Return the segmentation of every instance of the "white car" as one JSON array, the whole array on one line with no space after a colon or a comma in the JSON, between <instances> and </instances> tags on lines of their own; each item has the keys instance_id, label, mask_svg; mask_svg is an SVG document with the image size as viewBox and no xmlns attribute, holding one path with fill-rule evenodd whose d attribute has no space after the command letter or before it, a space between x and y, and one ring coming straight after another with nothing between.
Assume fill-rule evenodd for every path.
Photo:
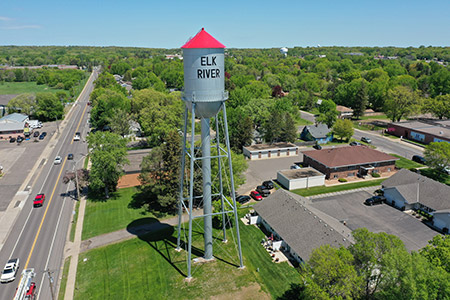
<instances>
[{"instance_id":1,"label":"white car","mask_svg":"<svg viewBox=\"0 0 450 300\"><path fill-rule=\"evenodd\" d=\"M79 133L78 131L75 135L73 140L76 141L80 141L81 137L80 131Z\"/></svg>"},{"instance_id":2,"label":"white car","mask_svg":"<svg viewBox=\"0 0 450 300\"><path fill-rule=\"evenodd\" d=\"M5 283L10 282L14 280L18 269L19 269L19 259L17 258L13 259L10 259L6 264L3 270L0 278L0 282Z\"/></svg>"},{"instance_id":3,"label":"white car","mask_svg":"<svg viewBox=\"0 0 450 300\"><path fill-rule=\"evenodd\" d=\"M61 164L62 160L63 159L59 156L56 156L54 162L55 165L57 165Z\"/></svg>"}]
</instances>

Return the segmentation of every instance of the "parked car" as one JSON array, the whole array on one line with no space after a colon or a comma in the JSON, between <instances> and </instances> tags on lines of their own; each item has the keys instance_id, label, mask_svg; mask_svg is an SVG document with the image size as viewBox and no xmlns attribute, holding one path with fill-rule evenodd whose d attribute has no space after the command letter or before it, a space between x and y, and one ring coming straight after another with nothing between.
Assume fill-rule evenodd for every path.
<instances>
[{"instance_id":1,"label":"parked car","mask_svg":"<svg viewBox=\"0 0 450 300\"><path fill-rule=\"evenodd\" d=\"M42 194L37 194L33 202L33 206L36 207L44 206L43 205L43 204L45 200L45 194L41 193Z\"/></svg>"},{"instance_id":2,"label":"parked car","mask_svg":"<svg viewBox=\"0 0 450 300\"><path fill-rule=\"evenodd\" d=\"M361 141L365 142L366 143L371 144L371 139L367 137L361 137Z\"/></svg>"},{"instance_id":3,"label":"parked car","mask_svg":"<svg viewBox=\"0 0 450 300\"><path fill-rule=\"evenodd\" d=\"M257 185L256 191L260 193L261 196L266 197L270 195L270 190L266 187L263 185L259 185L258 187Z\"/></svg>"},{"instance_id":4,"label":"parked car","mask_svg":"<svg viewBox=\"0 0 450 300\"><path fill-rule=\"evenodd\" d=\"M261 201L263 199L261 195L256 191L252 191L250 194L250 195L253 199L257 201Z\"/></svg>"},{"instance_id":5,"label":"parked car","mask_svg":"<svg viewBox=\"0 0 450 300\"><path fill-rule=\"evenodd\" d=\"M15 139L17 138L14 137L10 138L9 142L12 143L13 143L17 140Z\"/></svg>"},{"instance_id":6,"label":"parked car","mask_svg":"<svg viewBox=\"0 0 450 300\"><path fill-rule=\"evenodd\" d=\"M292 166L291 164L290 169L301 169L301 167L295 164L293 165Z\"/></svg>"},{"instance_id":7,"label":"parked car","mask_svg":"<svg viewBox=\"0 0 450 300\"><path fill-rule=\"evenodd\" d=\"M312 147L318 150L322 150L322 146L320 144L316 144Z\"/></svg>"},{"instance_id":8,"label":"parked car","mask_svg":"<svg viewBox=\"0 0 450 300\"><path fill-rule=\"evenodd\" d=\"M69 160L73 160L74 156L72 153L69 153L67 159Z\"/></svg>"},{"instance_id":9,"label":"parked car","mask_svg":"<svg viewBox=\"0 0 450 300\"><path fill-rule=\"evenodd\" d=\"M244 195L240 195L242 196L238 196L236 199L237 202L241 204L244 204L250 201L251 197L250 199L250 196Z\"/></svg>"},{"instance_id":10,"label":"parked car","mask_svg":"<svg viewBox=\"0 0 450 300\"><path fill-rule=\"evenodd\" d=\"M386 202L386 198L384 196L376 195L378 196L373 196L365 201L365 204L371 206L375 204L380 204Z\"/></svg>"},{"instance_id":11,"label":"parked car","mask_svg":"<svg viewBox=\"0 0 450 300\"><path fill-rule=\"evenodd\" d=\"M351 143L350 141L350 146L360 146L361 144L361 143L356 141L352 141Z\"/></svg>"},{"instance_id":12,"label":"parked car","mask_svg":"<svg viewBox=\"0 0 450 300\"><path fill-rule=\"evenodd\" d=\"M268 189L269 189L269 190L274 188L273 182L270 180L266 180L268 181L265 181L261 184L264 186Z\"/></svg>"},{"instance_id":13,"label":"parked car","mask_svg":"<svg viewBox=\"0 0 450 300\"><path fill-rule=\"evenodd\" d=\"M45 137L44 133L43 135L42 133L39 137L39 140L43 140Z\"/></svg>"},{"instance_id":14,"label":"parked car","mask_svg":"<svg viewBox=\"0 0 450 300\"><path fill-rule=\"evenodd\" d=\"M16 259L9 259L4 268L0 277L0 282L5 283L10 282L14 280L18 269L19 269L19 258L14 258Z\"/></svg>"},{"instance_id":15,"label":"parked car","mask_svg":"<svg viewBox=\"0 0 450 300\"><path fill-rule=\"evenodd\" d=\"M55 165L57 165L61 164L62 160L63 159L59 156L56 156L54 162Z\"/></svg>"},{"instance_id":16,"label":"parked car","mask_svg":"<svg viewBox=\"0 0 450 300\"><path fill-rule=\"evenodd\" d=\"M412 157L412 161L422 164L425 164L426 162L425 158L421 156L417 155L415 155Z\"/></svg>"},{"instance_id":17,"label":"parked car","mask_svg":"<svg viewBox=\"0 0 450 300\"><path fill-rule=\"evenodd\" d=\"M39 131L34 131L33 136L34 137L39 137L40 133Z\"/></svg>"},{"instance_id":18,"label":"parked car","mask_svg":"<svg viewBox=\"0 0 450 300\"><path fill-rule=\"evenodd\" d=\"M447 166L443 168L443 172L447 174L448 175L450 175L450 166Z\"/></svg>"},{"instance_id":19,"label":"parked car","mask_svg":"<svg viewBox=\"0 0 450 300\"><path fill-rule=\"evenodd\" d=\"M43 131L41 135L43 135L45 137L47 134L48 133L44 131L44 133Z\"/></svg>"},{"instance_id":20,"label":"parked car","mask_svg":"<svg viewBox=\"0 0 450 300\"><path fill-rule=\"evenodd\" d=\"M16 143L21 143L24 139L22 136L18 136L16 140L18 142Z\"/></svg>"}]
</instances>

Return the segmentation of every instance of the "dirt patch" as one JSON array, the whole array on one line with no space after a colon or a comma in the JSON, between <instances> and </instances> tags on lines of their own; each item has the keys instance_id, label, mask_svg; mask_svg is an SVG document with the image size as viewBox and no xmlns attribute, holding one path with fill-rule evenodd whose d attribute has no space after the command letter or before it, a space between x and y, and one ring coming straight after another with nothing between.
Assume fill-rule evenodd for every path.
<instances>
[{"instance_id":1,"label":"dirt patch","mask_svg":"<svg viewBox=\"0 0 450 300\"><path fill-rule=\"evenodd\" d=\"M262 288L256 282L248 286L244 287L243 287L238 291L229 292L225 294L220 295L211 297L210 299L215 300L226 300L230 299L239 300L256 299L261 300L267 300L271 299L270 295L269 295L260 289Z\"/></svg>"},{"instance_id":2,"label":"dirt patch","mask_svg":"<svg viewBox=\"0 0 450 300\"><path fill-rule=\"evenodd\" d=\"M117 187L118 189L123 188L129 187L138 186L141 184L139 180L138 179L139 173L134 173L136 174L127 174L121 177L118 182Z\"/></svg>"}]
</instances>

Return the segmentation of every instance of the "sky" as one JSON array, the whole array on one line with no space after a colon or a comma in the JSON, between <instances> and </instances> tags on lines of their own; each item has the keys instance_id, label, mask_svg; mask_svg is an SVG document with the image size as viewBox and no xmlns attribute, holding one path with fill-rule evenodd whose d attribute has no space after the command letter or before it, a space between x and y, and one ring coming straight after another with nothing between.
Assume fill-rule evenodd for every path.
<instances>
[{"instance_id":1,"label":"sky","mask_svg":"<svg viewBox=\"0 0 450 300\"><path fill-rule=\"evenodd\" d=\"M191 37L195 35L202 27L228 48L256 48L324 46L378 46L417 47L421 45L428 46L450 46L450 0L430 0L426 1L412 0L339 0L255 1L251 0L203 1L198 0L178 1L140 1L136 0L116 1L81 0L77 1L51 0L2 0L0 4L0 45L122 46L156 48L179 48Z\"/></svg>"}]
</instances>

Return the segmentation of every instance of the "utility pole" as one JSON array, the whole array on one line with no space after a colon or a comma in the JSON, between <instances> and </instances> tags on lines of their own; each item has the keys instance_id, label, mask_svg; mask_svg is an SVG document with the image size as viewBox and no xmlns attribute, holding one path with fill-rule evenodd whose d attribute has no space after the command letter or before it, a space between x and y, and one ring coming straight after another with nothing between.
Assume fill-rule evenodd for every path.
<instances>
[{"instance_id":1,"label":"utility pole","mask_svg":"<svg viewBox=\"0 0 450 300\"><path fill-rule=\"evenodd\" d=\"M49 280L49 282L51 294L52 300L56 300L55 299L53 288L53 277L50 275L54 272L50 272L50 270L48 269L46 270Z\"/></svg>"}]
</instances>

